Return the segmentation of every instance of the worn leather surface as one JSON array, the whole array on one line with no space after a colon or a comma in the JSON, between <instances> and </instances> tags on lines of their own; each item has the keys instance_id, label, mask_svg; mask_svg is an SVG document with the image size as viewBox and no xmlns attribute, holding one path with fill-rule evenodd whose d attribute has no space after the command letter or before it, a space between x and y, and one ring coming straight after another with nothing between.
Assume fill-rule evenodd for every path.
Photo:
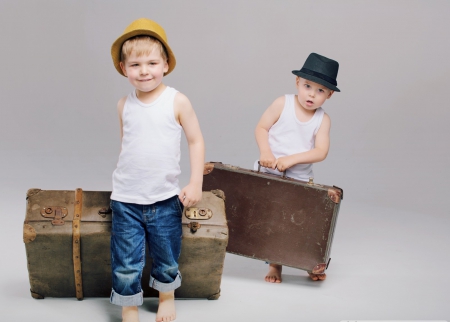
<instances>
[{"instance_id":1,"label":"worn leather surface","mask_svg":"<svg viewBox=\"0 0 450 322\"><path fill-rule=\"evenodd\" d=\"M334 230L339 210L340 200L337 196L341 194L340 190L333 187L301 181L269 174L260 173L253 171L219 163L208 163L207 167L209 171L205 171L203 186L204 190L222 189L226 196L226 210L230 237L227 252L302 269L311 272L319 273L324 271L329 259ZM333 201L329 196L331 190L333 194Z\"/></svg>"},{"instance_id":2,"label":"worn leather surface","mask_svg":"<svg viewBox=\"0 0 450 322\"><path fill-rule=\"evenodd\" d=\"M27 196L27 204L24 225L24 238L31 293L34 298L55 297L76 297L74 273L72 224L74 219L75 191L29 189ZM175 293L178 298L205 298L216 299L220 294L220 286L226 247L228 239L224 200L211 192L203 192L203 200L196 206L210 208L213 213L212 219L202 223L200 228L194 234L187 226L191 221L183 216L183 232L182 251L179 261L182 278L182 285ZM84 297L109 297L111 290L110 240L111 222L111 214L99 214L100 209L109 207L111 191L82 191L81 219L79 228L80 232L80 241L82 292ZM44 218L40 212L43 207L67 207L69 213L64 218L64 225L54 226L51 218ZM148 256L143 275L142 284L145 296L157 296L157 292L148 286L151 260Z\"/></svg>"}]
</instances>

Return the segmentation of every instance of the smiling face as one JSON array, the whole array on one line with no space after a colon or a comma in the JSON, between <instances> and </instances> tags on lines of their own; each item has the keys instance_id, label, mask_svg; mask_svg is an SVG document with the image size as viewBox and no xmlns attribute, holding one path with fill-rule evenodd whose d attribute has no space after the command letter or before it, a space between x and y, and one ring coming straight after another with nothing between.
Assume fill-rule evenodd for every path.
<instances>
[{"instance_id":1,"label":"smiling face","mask_svg":"<svg viewBox=\"0 0 450 322\"><path fill-rule=\"evenodd\" d=\"M148 53L144 53L138 56L134 50L124 61L119 64L125 76L127 76L130 83L139 91L147 93L154 90L162 83L162 79L168 68L167 60L162 57L161 53L157 50L153 50Z\"/></svg>"},{"instance_id":2,"label":"smiling face","mask_svg":"<svg viewBox=\"0 0 450 322\"><path fill-rule=\"evenodd\" d=\"M325 100L330 98L334 92L326 87L322 85L306 79L296 76L296 85L298 93L298 101L303 108L307 110L314 110L322 106Z\"/></svg>"}]
</instances>

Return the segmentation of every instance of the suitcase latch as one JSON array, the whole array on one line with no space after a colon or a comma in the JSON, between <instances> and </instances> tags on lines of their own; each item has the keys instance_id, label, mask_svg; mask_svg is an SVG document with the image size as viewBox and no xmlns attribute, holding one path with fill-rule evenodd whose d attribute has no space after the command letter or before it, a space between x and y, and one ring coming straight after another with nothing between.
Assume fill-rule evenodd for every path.
<instances>
[{"instance_id":1,"label":"suitcase latch","mask_svg":"<svg viewBox=\"0 0 450 322\"><path fill-rule=\"evenodd\" d=\"M207 208L201 208L191 207L186 209L185 214L186 217L191 220L206 220L210 219L213 215L212 210Z\"/></svg>"},{"instance_id":2,"label":"suitcase latch","mask_svg":"<svg viewBox=\"0 0 450 322\"><path fill-rule=\"evenodd\" d=\"M323 185L314 183L314 179L313 177L309 177L309 180L307 184L312 186L319 187L323 187Z\"/></svg>"},{"instance_id":3,"label":"suitcase latch","mask_svg":"<svg viewBox=\"0 0 450 322\"><path fill-rule=\"evenodd\" d=\"M194 233L201 227L201 224L197 222L191 222L189 223L188 223L187 227L190 228L191 232Z\"/></svg>"},{"instance_id":4,"label":"suitcase latch","mask_svg":"<svg viewBox=\"0 0 450 322\"><path fill-rule=\"evenodd\" d=\"M108 214L112 214L112 209L108 207L109 208L101 208L98 212L98 216L99 214L102 218L106 218L107 213Z\"/></svg>"},{"instance_id":5,"label":"suitcase latch","mask_svg":"<svg viewBox=\"0 0 450 322\"><path fill-rule=\"evenodd\" d=\"M66 207L45 207L40 210L41 215L46 218L52 218L52 225L60 226L65 224L63 218L67 216L68 212Z\"/></svg>"}]
</instances>

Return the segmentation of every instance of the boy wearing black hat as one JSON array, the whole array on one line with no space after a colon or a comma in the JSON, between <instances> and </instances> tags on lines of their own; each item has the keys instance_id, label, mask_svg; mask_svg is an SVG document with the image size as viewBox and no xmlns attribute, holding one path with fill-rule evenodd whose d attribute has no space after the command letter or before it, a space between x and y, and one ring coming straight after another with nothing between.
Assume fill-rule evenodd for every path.
<instances>
[{"instance_id":1,"label":"boy wearing black hat","mask_svg":"<svg viewBox=\"0 0 450 322\"><path fill-rule=\"evenodd\" d=\"M331 123L330 118L321 107L325 101L331 97L335 91L339 92L336 81L339 65L336 61L312 52L308 57L302 69L291 71L296 77L297 94L292 94L279 97L265 111L255 129L256 140L260 151L260 157L253 167L258 170L258 162L263 167L261 171L279 175L286 171L286 176L307 182L313 176L312 164L324 160L328 153L330 141L329 136ZM271 263L265 281L280 284L282 267L281 265ZM308 274L314 280L325 280L326 274Z\"/></svg>"}]
</instances>

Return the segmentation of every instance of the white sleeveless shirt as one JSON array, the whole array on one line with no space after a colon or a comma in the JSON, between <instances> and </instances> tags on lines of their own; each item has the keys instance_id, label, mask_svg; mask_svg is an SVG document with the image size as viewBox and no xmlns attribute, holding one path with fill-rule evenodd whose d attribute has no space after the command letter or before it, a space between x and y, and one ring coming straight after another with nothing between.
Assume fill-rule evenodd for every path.
<instances>
[{"instance_id":1,"label":"white sleeveless shirt","mask_svg":"<svg viewBox=\"0 0 450 322\"><path fill-rule=\"evenodd\" d=\"M321 125L323 118L324 110L320 107L316 110L312 118L306 122L299 121L295 112L295 95L285 95L285 104L282 112L278 120L269 130L269 145L273 154L277 158L312 150L315 146L315 137ZM310 177L314 177L312 164L297 164L286 170L286 176L303 181L308 181ZM260 171L279 175L283 175L281 171L261 167ZM258 159L254 165L254 169L258 170Z\"/></svg>"},{"instance_id":2,"label":"white sleeveless shirt","mask_svg":"<svg viewBox=\"0 0 450 322\"><path fill-rule=\"evenodd\" d=\"M123 130L122 147L117 166L112 176L113 180L113 188L111 199L123 202L139 204L150 204L167 199L179 193L178 176L181 172L179 164L180 158L180 151L181 125L176 121L174 113L174 100L177 90L167 86L157 99L149 104L142 103L136 96L135 91L128 95L124 107L122 116Z\"/></svg>"}]
</instances>

